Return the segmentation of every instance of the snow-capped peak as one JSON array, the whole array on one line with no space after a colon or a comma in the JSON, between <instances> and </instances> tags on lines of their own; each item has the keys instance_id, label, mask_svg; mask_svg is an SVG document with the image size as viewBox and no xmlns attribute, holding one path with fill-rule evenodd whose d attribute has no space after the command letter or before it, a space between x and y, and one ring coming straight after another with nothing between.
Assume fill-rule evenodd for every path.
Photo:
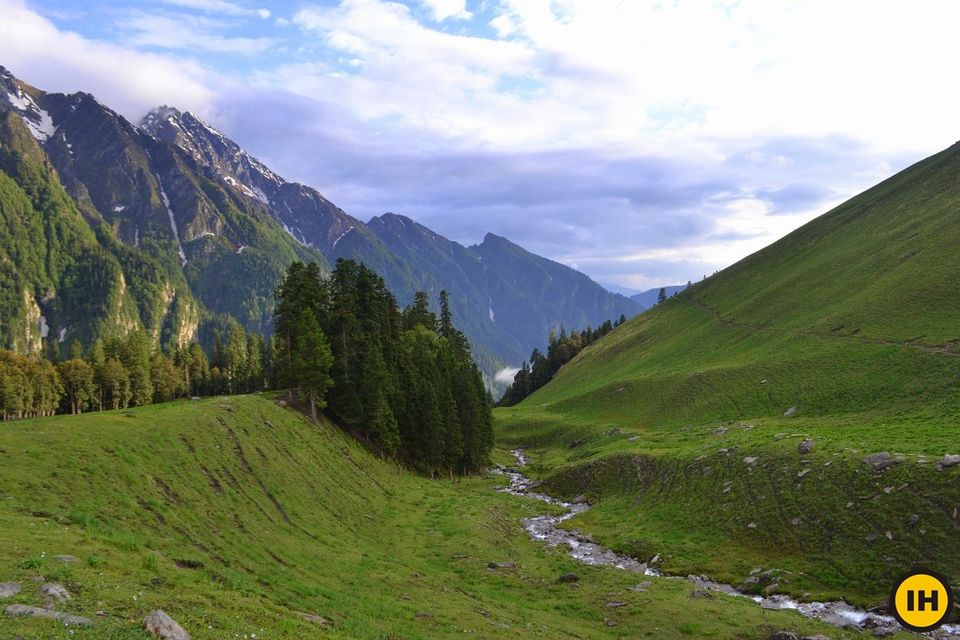
<instances>
[{"instance_id":1,"label":"snow-capped peak","mask_svg":"<svg viewBox=\"0 0 960 640\"><path fill-rule=\"evenodd\" d=\"M30 93L24 90L19 81L8 71L0 66L0 101L4 101L21 116L33 136L42 143L49 139L57 129L50 114L37 105Z\"/></svg>"}]
</instances>

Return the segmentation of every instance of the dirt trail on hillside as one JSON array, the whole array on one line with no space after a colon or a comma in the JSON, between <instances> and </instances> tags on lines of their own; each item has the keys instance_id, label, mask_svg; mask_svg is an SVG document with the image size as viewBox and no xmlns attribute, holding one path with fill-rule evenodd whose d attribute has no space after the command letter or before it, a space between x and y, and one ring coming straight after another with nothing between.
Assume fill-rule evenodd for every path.
<instances>
[{"instance_id":1,"label":"dirt trail on hillside","mask_svg":"<svg viewBox=\"0 0 960 640\"><path fill-rule=\"evenodd\" d=\"M783 331L764 326L747 323L736 320L727 315L723 315L719 310L690 295L688 299L705 312L718 324L741 328L753 332L760 332L791 337L814 337L854 341L866 344L885 346L897 346L956 358L960 356L960 352L953 350L953 345L930 345L916 342L916 340L898 341L875 338L853 334L845 334L832 331Z\"/></svg>"}]
</instances>

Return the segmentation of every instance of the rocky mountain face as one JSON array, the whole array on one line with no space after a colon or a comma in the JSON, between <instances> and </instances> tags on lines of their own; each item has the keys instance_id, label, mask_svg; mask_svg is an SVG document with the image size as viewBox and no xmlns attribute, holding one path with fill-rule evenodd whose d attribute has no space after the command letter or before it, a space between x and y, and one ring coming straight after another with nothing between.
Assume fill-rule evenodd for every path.
<instances>
[{"instance_id":1,"label":"rocky mountain face","mask_svg":"<svg viewBox=\"0 0 960 640\"><path fill-rule=\"evenodd\" d=\"M579 272L528 252L504 239L489 234L480 245L464 247L405 217L389 213L365 223L347 214L311 187L285 180L197 115L165 106L152 110L136 127L85 92L70 95L40 92L0 67L0 150L5 151L0 196L7 227L19 230L0 243L0 279L11 284L0 330L1 346L37 352L44 337L85 342L106 334L144 328L164 344L195 339L207 328L236 320L250 330L269 332L274 289L287 265L294 260L316 261L325 267L339 258L359 259L381 274L401 304L408 304L417 290L427 291L435 299L441 289L448 289L456 319L474 345L475 357L488 374L523 359L533 346L542 345L551 328L593 325L641 310L630 299L608 292ZM61 261L42 259L28 269L14 269L22 244L33 241L62 257ZM11 220L25 207L32 224ZM55 203L37 200L55 193ZM48 187L34 190L36 179ZM55 230L68 224L70 232Z\"/></svg>"},{"instance_id":2,"label":"rocky mountain face","mask_svg":"<svg viewBox=\"0 0 960 640\"><path fill-rule=\"evenodd\" d=\"M165 142L136 127L85 92L70 95L40 92L0 67L0 146L4 184L0 205L8 229L0 255L0 278L11 283L3 295L17 303L5 308L0 340L3 346L26 352L39 352L42 337L66 343L76 338L87 344L96 338L143 328L164 344L181 343L197 338L204 327L236 320L251 329L269 330L273 290L290 261L303 258L326 264L322 253L292 239L261 202L237 193L226 179L177 146ZM37 253L37 260L23 262L25 253Z\"/></svg>"}]
</instances>

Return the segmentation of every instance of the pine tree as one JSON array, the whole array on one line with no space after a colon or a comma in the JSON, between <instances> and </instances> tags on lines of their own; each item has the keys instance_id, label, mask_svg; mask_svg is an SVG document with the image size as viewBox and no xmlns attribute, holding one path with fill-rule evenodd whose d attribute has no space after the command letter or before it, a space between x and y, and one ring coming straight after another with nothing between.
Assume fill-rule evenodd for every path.
<instances>
[{"instance_id":1,"label":"pine tree","mask_svg":"<svg viewBox=\"0 0 960 640\"><path fill-rule=\"evenodd\" d=\"M295 321L296 327L293 357L293 373L297 380L299 388L308 400L312 418L317 420L317 410L326 406L325 394L334 382L329 373L333 358L332 352L313 311L309 309L303 309Z\"/></svg>"},{"instance_id":2,"label":"pine tree","mask_svg":"<svg viewBox=\"0 0 960 640\"><path fill-rule=\"evenodd\" d=\"M666 290L665 288L660 288L660 289L658 293L657 303L659 304L663 302L667 299Z\"/></svg>"}]
</instances>

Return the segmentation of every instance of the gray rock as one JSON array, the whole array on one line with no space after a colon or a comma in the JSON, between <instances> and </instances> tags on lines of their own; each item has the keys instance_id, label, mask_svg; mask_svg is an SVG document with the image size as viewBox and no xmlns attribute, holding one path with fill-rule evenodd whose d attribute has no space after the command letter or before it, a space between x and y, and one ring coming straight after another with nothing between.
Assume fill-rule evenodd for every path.
<instances>
[{"instance_id":1,"label":"gray rock","mask_svg":"<svg viewBox=\"0 0 960 640\"><path fill-rule=\"evenodd\" d=\"M830 640L830 638L829 637L818 634L818 635L809 636L805 636L800 639L801 640Z\"/></svg>"},{"instance_id":2,"label":"gray rock","mask_svg":"<svg viewBox=\"0 0 960 640\"><path fill-rule=\"evenodd\" d=\"M575 573L567 573L562 575L558 578L558 582L563 583L573 583L579 581L579 576Z\"/></svg>"},{"instance_id":3,"label":"gray rock","mask_svg":"<svg viewBox=\"0 0 960 640\"><path fill-rule=\"evenodd\" d=\"M581 494L574 498L572 501L573 504L582 504L587 502L587 498L586 495Z\"/></svg>"},{"instance_id":4,"label":"gray rock","mask_svg":"<svg viewBox=\"0 0 960 640\"><path fill-rule=\"evenodd\" d=\"M7 615L11 617L37 617L55 620L59 621L66 626L90 626L92 623L90 619L63 612L60 612L49 609L24 605L9 605L6 609Z\"/></svg>"},{"instance_id":5,"label":"gray rock","mask_svg":"<svg viewBox=\"0 0 960 640\"><path fill-rule=\"evenodd\" d=\"M800 517L794 517L790 522L792 526L797 526L801 525L803 521Z\"/></svg>"},{"instance_id":6,"label":"gray rock","mask_svg":"<svg viewBox=\"0 0 960 640\"><path fill-rule=\"evenodd\" d=\"M758 457L753 456L743 457L743 463L747 465L754 465L758 461Z\"/></svg>"},{"instance_id":7,"label":"gray rock","mask_svg":"<svg viewBox=\"0 0 960 640\"><path fill-rule=\"evenodd\" d=\"M890 453L886 452L881 452L877 453L871 454L864 458L864 463L872 466L876 470L883 470L896 464L900 461L892 457Z\"/></svg>"},{"instance_id":8,"label":"gray rock","mask_svg":"<svg viewBox=\"0 0 960 640\"><path fill-rule=\"evenodd\" d=\"M21 591L21 586L16 583L8 582L10 583L0 583L0 598L6 598L11 597L15 595Z\"/></svg>"},{"instance_id":9,"label":"gray rock","mask_svg":"<svg viewBox=\"0 0 960 640\"><path fill-rule=\"evenodd\" d=\"M947 454L938 462L937 467L939 469L943 469L952 467L960 464L960 455L954 454Z\"/></svg>"},{"instance_id":10,"label":"gray rock","mask_svg":"<svg viewBox=\"0 0 960 640\"><path fill-rule=\"evenodd\" d=\"M807 438L800 442L798 446L798 450L800 454L807 454L811 452L815 449L815 444L814 440L810 438Z\"/></svg>"},{"instance_id":11,"label":"gray rock","mask_svg":"<svg viewBox=\"0 0 960 640\"><path fill-rule=\"evenodd\" d=\"M432 614L428 612L420 611L421 612L416 612L415 617L419 619L430 619L434 616Z\"/></svg>"},{"instance_id":12,"label":"gray rock","mask_svg":"<svg viewBox=\"0 0 960 640\"><path fill-rule=\"evenodd\" d=\"M496 562L492 561L487 564L488 568L493 570L500 569L512 569L516 568L516 564L513 562Z\"/></svg>"},{"instance_id":13,"label":"gray rock","mask_svg":"<svg viewBox=\"0 0 960 640\"><path fill-rule=\"evenodd\" d=\"M51 558L66 563L74 563L79 561L78 557L71 555L55 555Z\"/></svg>"},{"instance_id":14,"label":"gray rock","mask_svg":"<svg viewBox=\"0 0 960 640\"><path fill-rule=\"evenodd\" d=\"M324 626L331 625L332 621L322 616L310 613L298 612L298 616L304 620L320 626Z\"/></svg>"},{"instance_id":15,"label":"gray rock","mask_svg":"<svg viewBox=\"0 0 960 640\"><path fill-rule=\"evenodd\" d=\"M774 582L766 586L763 590L765 595L771 595L775 594L779 591L780 587L779 583Z\"/></svg>"},{"instance_id":16,"label":"gray rock","mask_svg":"<svg viewBox=\"0 0 960 640\"><path fill-rule=\"evenodd\" d=\"M778 631L771 634L768 638L768 640L799 640L798 636L794 633L786 631Z\"/></svg>"},{"instance_id":17,"label":"gray rock","mask_svg":"<svg viewBox=\"0 0 960 640\"><path fill-rule=\"evenodd\" d=\"M796 406L792 406L786 410L783 415L785 417L790 417L796 414L797 408Z\"/></svg>"},{"instance_id":18,"label":"gray rock","mask_svg":"<svg viewBox=\"0 0 960 640\"><path fill-rule=\"evenodd\" d=\"M761 609L768 610L780 610L781 608L780 603L771 599L765 599L760 602Z\"/></svg>"},{"instance_id":19,"label":"gray rock","mask_svg":"<svg viewBox=\"0 0 960 640\"><path fill-rule=\"evenodd\" d=\"M627 606L627 602L614 601L616 602L609 602L605 605L609 608L619 608Z\"/></svg>"},{"instance_id":20,"label":"gray rock","mask_svg":"<svg viewBox=\"0 0 960 640\"><path fill-rule=\"evenodd\" d=\"M756 529L757 525L755 523L751 522L749 524L748 522L747 528L752 529Z\"/></svg>"},{"instance_id":21,"label":"gray rock","mask_svg":"<svg viewBox=\"0 0 960 640\"><path fill-rule=\"evenodd\" d=\"M143 626L146 631L152 635L167 640L190 640L191 635L177 623L167 614L161 610L155 610L146 616L143 621Z\"/></svg>"},{"instance_id":22,"label":"gray rock","mask_svg":"<svg viewBox=\"0 0 960 640\"><path fill-rule=\"evenodd\" d=\"M50 600L55 600L59 602L65 602L72 599L68 591L60 583L48 583L41 586L40 593Z\"/></svg>"},{"instance_id":23,"label":"gray rock","mask_svg":"<svg viewBox=\"0 0 960 640\"><path fill-rule=\"evenodd\" d=\"M797 473L797 478L802 478L810 472L811 470L810 468L806 468Z\"/></svg>"}]
</instances>

